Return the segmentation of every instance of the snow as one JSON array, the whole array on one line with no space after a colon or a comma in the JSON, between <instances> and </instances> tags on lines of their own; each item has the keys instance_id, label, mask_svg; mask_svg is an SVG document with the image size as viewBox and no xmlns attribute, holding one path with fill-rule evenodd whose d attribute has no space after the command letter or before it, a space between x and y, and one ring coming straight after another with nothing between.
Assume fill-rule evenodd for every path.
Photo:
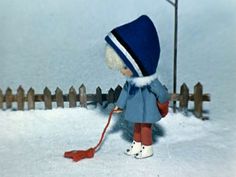
<instances>
[{"instance_id":1,"label":"snow","mask_svg":"<svg viewBox=\"0 0 236 177\"><path fill-rule=\"evenodd\" d=\"M214 124L209 121L204 122L199 120L192 116L185 117L180 114L169 113L166 119L161 120L159 124L155 124L154 133L154 149L155 153L153 157L145 160L137 160L132 157L124 155L123 152L130 143L129 131L125 128L127 123L122 119L122 115L114 115L104 142L101 148L95 155L94 159L88 159L75 163L68 159L63 158L64 151L75 149L86 149L96 145L107 120L109 109L96 108L84 109L86 108L63 109L62 108L44 111L40 110L21 112L23 111L10 112L12 111L4 111L0 112L1 135L0 138L1 145L0 152L1 156L0 165L1 168L0 175L2 177L55 176L127 176L133 175L138 176L190 176L217 176L219 171L216 167L223 169L224 176L233 176L232 165L225 159L223 165L220 162L222 156L221 152L227 149L227 144L218 144ZM212 173L213 169L217 173Z\"/></svg>"},{"instance_id":2,"label":"snow","mask_svg":"<svg viewBox=\"0 0 236 177\"><path fill-rule=\"evenodd\" d=\"M88 159L75 163L68 159L63 158L64 151L75 149L86 149L97 144L112 105L105 109L100 107L96 108L91 105L88 109L81 108L26 111L0 111L0 177L36 177L45 176L49 177L76 176L143 176L170 177L174 176L213 177L236 177L236 113L235 109L236 101L236 69L236 40L235 36L236 26L236 4L234 0L222 1L204 0L194 1L180 1L179 8L179 39L178 62L178 88L184 81L193 93L193 86L199 81L203 84L204 92L211 94L212 101L203 105L206 111L203 115L211 119L202 121L191 115L185 116L180 113L173 114L171 110L167 118L163 119L154 126L154 157L142 160L138 160L124 155L123 151L128 147L131 140L132 126L123 120L122 115L115 115L104 143L93 159ZM15 91L20 84L26 90L31 87L35 88L37 94L42 92L44 87L48 86L52 92L59 86L65 94L72 85L77 89L83 82L89 93L94 93L97 86L101 86L103 91L107 92L109 88L124 83L125 79L119 72L109 70L105 64L104 49L105 45L104 37L113 27L131 20L142 14L148 14L153 20L158 29L160 37L162 50L161 57L157 72L170 91L172 87L173 8L164 0L158 1L154 0L142 1L128 0L115 2L106 0L102 2L98 0L92 2L83 0L75 1L60 0L56 1L0 0L0 48L1 74L0 87L3 91L9 86ZM43 106L37 103L37 109ZM192 102L189 107L193 107Z\"/></svg>"}]
</instances>

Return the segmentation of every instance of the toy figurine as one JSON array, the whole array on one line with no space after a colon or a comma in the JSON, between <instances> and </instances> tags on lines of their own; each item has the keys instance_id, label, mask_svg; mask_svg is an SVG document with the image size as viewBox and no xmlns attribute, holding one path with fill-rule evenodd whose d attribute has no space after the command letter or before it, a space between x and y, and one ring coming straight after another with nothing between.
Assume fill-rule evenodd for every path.
<instances>
[{"instance_id":1,"label":"toy figurine","mask_svg":"<svg viewBox=\"0 0 236 177\"><path fill-rule=\"evenodd\" d=\"M141 17L131 22L113 29L105 38L107 43L106 48L106 62L110 69L118 69L123 75L127 77L127 80L123 87L114 109L114 113L124 112L125 120L134 123L133 141L130 147L125 152L126 155L133 156L138 159L141 159L149 157L153 155L152 138L152 124L160 120L162 116L157 106L158 101L160 104L168 102L169 98L168 92L165 86L162 85L158 79L156 72L160 54L160 48L158 35L155 27L150 18L143 14Z\"/></svg>"}]
</instances>

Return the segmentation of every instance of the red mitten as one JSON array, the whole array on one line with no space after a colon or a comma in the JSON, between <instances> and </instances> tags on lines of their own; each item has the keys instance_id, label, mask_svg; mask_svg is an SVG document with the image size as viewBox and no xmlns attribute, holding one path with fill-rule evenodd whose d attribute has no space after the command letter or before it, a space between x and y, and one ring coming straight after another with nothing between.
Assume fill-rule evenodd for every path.
<instances>
[{"instance_id":1,"label":"red mitten","mask_svg":"<svg viewBox=\"0 0 236 177\"><path fill-rule=\"evenodd\" d=\"M67 158L72 158L73 160L73 156L77 153L77 150L71 150L73 151L68 151L64 153L64 157Z\"/></svg>"},{"instance_id":2,"label":"red mitten","mask_svg":"<svg viewBox=\"0 0 236 177\"><path fill-rule=\"evenodd\" d=\"M85 158L91 158L93 157L95 153L95 149L93 148L91 148L87 150L80 150L76 151L76 150L65 152L64 155L65 158L69 158L73 159L73 161L77 162Z\"/></svg>"}]
</instances>

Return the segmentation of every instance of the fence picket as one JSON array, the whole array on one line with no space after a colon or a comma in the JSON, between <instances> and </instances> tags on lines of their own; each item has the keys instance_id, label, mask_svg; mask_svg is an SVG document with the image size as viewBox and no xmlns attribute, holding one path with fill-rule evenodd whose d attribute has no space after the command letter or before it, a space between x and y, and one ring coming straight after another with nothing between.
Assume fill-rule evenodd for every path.
<instances>
[{"instance_id":1,"label":"fence picket","mask_svg":"<svg viewBox=\"0 0 236 177\"><path fill-rule=\"evenodd\" d=\"M33 88L30 88L28 92L27 93L28 106L28 110L35 109L35 92Z\"/></svg>"},{"instance_id":2,"label":"fence picket","mask_svg":"<svg viewBox=\"0 0 236 177\"><path fill-rule=\"evenodd\" d=\"M11 89L8 87L6 91L6 95L5 93L6 99L6 109L11 109L12 107L13 96L12 93L12 89Z\"/></svg>"},{"instance_id":3,"label":"fence picket","mask_svg":"<svg viewBox=\"0 0 236 177\"><path fill-rule=\"evenodd\" d=\"M103 104L102 95L102 91L100 87L97 87L96 92L96 102L100 104L101 106Z\"/></svg>"},{"instance_id":4,"label":"fence picket","mask_svg":"<svg viewBox=\"0 0 236 177\"><path fill-rule=\"evenodd\" d=\"M189 89L185 83L183 84L182 85L180 91L179 105L179 109L180 111L185 113L186 115L187 113L188 107L189 93Z\"/></svg>"},{"instance_id":5,"label":"fence picket","mask_svg":"<svg viewBox=\"0 0 236 177\"><path fill-rule=\"evenodd\" d=\"M76 107L77 106L76 103L77 100L76 91L73 86L69 89L69 107L71 108L72 107Z\"/></svg>"},{"instance_id":6,"label":"fence picket","mask_svg":"<svg viewBox=\"0 0 236 177\"><path fill-rule=\"evenodd\" d=\"M83 107L87 108L87 100L86 89L84 85L82 84L79 89L79 94L80 106Z\"/></svg>"},{"instance_id":7,"label":"fence picket","mask_svg":"<svg viewBox=\"0 0 236 177\"><path fill-rule=\"evenodd\" d=\"M108 103L113 103L115 99L115 93L113 89L111 88L108 92L107 99Z\"/></svg>"},{"instance_id":8,"label":"fence picket","mask_svg":"<svg viewBox=\"0 0 236 177\"><path fill-rule=\"evenodd\" d=\"M3 104L4 98L1 88L0 90L0 109L3 109Z\"/></svg>"},{"instance_id":9,"label":"fence picket","mask_svg":"<svg viewBox=\"0 0 236 177\"><path fill-rule=\"evenodd\" d=\"M24 90L20 85L17 90L17 109L20 110L24 110Z\"/></svg>"},{"instance_id":10,"label":"fence picket","mask_svg":"<svg viewBox=\"0 0 236 177\"><path fill-rule=\"evenodd\" d=\"M122 89L123 88L119 85L118 85L115 90L115 91L114 95L115 93L114 98L115 103L118 99Z\"/></svg>"},{"instance_id":11,"label":"fence picket","mask_svg":"<svg viewBox=\"0 0 236 177\"><path fill-rule=\"evenodd\" d=\"M52 109L52 102L51 91L46 87L44 90L44 99L45 109Z\"/></svg>"},{"instance_id":12,"label":"fence picket","mask_svg":"<svg viewBox=\"0 0 236 177\"><path fill-rule=\"evenodd\" d=\"M194 113L197 118L202 118L202 95L203 91L202 86L200 82L198 82L194 87Z\"/></svg>"},{"instance_id":13,"label":"fence picket","mask_svg":"<svg viewBox=\"0 0 236 177\"><path fill-rule=\"evenodd\" d=\"M63 93L61 89L57 87L56 91L55 92L56 99L57 107L61 107L64 108L64 106Z\"/></svg>"}]
</instances>

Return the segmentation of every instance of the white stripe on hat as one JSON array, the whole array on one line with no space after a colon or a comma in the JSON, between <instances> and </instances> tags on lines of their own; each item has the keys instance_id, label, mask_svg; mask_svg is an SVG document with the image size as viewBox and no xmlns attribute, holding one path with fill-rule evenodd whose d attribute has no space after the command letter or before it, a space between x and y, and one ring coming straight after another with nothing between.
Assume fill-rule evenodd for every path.
<instances>
[{"instance_id":1,"label":"white stripe on hat","mask_svg":"<svg viewBox=\"0 0 236 177\"><path fill-rule=\"evenodd\" d=\"M138 74L141 78L143 75L139 67L133 58L125 48L116 38L112 33L109 33L108 36L112 41L120 50L126 57L132 65L137 73L138 73Z\"/></svg>"}]
</instances>

